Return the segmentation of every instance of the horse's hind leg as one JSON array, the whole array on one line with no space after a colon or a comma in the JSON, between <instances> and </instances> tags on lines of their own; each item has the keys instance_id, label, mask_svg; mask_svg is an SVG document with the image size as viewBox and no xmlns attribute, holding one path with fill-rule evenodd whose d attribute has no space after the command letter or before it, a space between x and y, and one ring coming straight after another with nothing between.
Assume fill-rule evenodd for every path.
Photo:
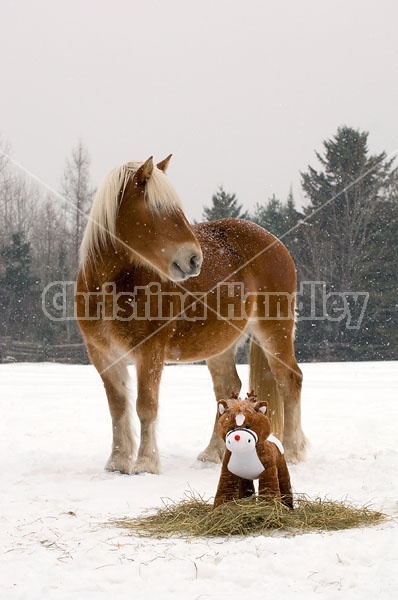
<instances>
[{"instance_id":1,"label":"horse's hind leg","mask_svg":"<svg viewBox=\"0 0 398 600\"><path fill-rule=\"evenodd\" d=\"M228 399L233 391L239 394L241 387L241 383L236 369L235 358L235 348L231 347L226 351L221 354L211 358L206 361L212 378L215 395L217 401L221 399ZM218 415L216 415L215 423L209 444L204 451L197 456L199 461L221 462L225 447L224 441L218 436L217 427Z\"/></svg>"},{"instance_id":2,"label":"horse's hind leg","mask_svg":"<svg viewBox=\"0 0 398 600\"><path fill-rule=\"evenodd\" d=\"M102 379L106 391L110 413L112 420L112 430L113 434L112 449L111 455L106 465L106 469L110 471L117 471L128 474L132 472L134 460L134 441L131 428L130 413L130 405L128 397L128 380L129 376L126 364L123 360L119 360L110 357L109 350L100 350L88 344L87 348L92 362L97 369Z\"/></svg>"},{"instance_id":3,"label":"horse's hind leg","mask_svg":"<svg viewBox=\"0 0 398 600\"><path fill-rule=\"evenodd\" d=\"M305 459L306 439L302 430L301 421L301 398L302 374L295 358L293 339L293 321L284 320L256 326L255 334L265 352L269 366L276 382L279 393L283 400L284 414L283 443L286 454L286 459L295 462Z\"/></svg>"},{"instance_id":4,"label":"horse's hind leg","mask_svg":"<svg viewBox=\"0 0 398 600\"><path fill-rule=\"evenodd\" d=\"M307 442L302 429L301 420L301 399L302 373L296 362L294 355L290 353L284 354L274 349L271 353L267 355L270 366L276 380L281 395L283 399L284 409L284 419L283 442L286 454L286 459L292 462L304 460Z\"/></svg>"}]
</instances>

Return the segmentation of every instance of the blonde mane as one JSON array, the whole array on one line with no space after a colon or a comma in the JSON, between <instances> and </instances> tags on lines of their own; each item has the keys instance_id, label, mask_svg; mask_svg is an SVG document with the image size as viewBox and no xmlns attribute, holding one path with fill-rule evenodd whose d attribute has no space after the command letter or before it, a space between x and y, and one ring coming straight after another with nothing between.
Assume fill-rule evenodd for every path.
<instances>
[{"instance_id":1,"label":"blonde mane","mask_svg":"<svg viewBox=\"0 0 398 600\"><path fill-rule=\"evenodd\" d=\"M121 166L114 168L104 179L96 194L88 217L88 221L80 248L80 265L83 266L87 259L93 257L95 253L99 251L101 245L109 239L114 246L117 240L116 235L116 222L119 195L123 194L130 179L143 163L132 161ZM153 171L146 185L145 194L149 208L161 210L170 212L181 207L180 200L170 181L163 171L154 166Z\"/></svg>"}]
</instances>

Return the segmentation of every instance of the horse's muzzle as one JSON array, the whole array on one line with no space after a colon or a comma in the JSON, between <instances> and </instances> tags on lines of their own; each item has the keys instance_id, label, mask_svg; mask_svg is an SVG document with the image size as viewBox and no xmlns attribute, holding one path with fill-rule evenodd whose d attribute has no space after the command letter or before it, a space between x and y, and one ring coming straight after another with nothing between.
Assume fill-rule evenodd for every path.
<instances>
[{"instance_id":1,"label":"horse's muzzle","mask_svg":"<svg viewBox=\"0 0 398 600\"><path fill-rule=\"evenodd\" d=\"M203 260L202 253L197 251L193 251L191 247L188 252L180 250L172 263L170 270L170 279L173 281L183 281L191 277L199 276Z\"/></svg>"}]
</instances>

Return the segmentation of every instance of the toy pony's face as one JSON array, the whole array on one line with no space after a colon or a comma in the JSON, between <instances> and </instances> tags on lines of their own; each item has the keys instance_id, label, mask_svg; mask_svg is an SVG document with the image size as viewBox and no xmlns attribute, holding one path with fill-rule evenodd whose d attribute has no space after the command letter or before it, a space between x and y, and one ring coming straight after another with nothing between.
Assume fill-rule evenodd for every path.
<instances>
[{"instance_id":1,"label":"toy pony's face","mask_svg":"<svg viewBox=\"0 0 398 600\"><path fill-rule=\"evenodd\" d=\"M220 400L218 403L218 412L219 416L218 425L218 430L219 434L226 442L227 447L230 451L245 452L249 451L257 444L258 440L264 440L271 434L271 425L267 415L268 409L268 403L264 401L255 402L251 400L232 399L228 400Z\"/></svg>"}]
</instances>

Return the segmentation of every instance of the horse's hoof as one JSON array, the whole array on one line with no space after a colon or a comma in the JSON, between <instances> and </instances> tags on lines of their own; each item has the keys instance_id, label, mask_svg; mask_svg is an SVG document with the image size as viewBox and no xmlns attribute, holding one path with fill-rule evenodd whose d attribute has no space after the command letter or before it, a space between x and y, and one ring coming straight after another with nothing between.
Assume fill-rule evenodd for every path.
<instances>
[{"instance_id":1,"label":"horse's hoof","mask_svg":"<svg viewBox=\"0 0 398 600\"><path fill-rule=\"evenodd\" d=\"M304 438L300 444L296 444L292 447L288 446L290 445L284 441L285 458L288 463L292 464L296 464L305 461L306 457L306 450L307 442Z\"/></svg>"},{"instance_id":2,"label":"horse's hoof","mask_svg":"<svg viewBox=\"0 0 398 600\"><path fill-rule=\"evenodd\" d=\"M105 470L111 472L118 472L129 475L133 472L133 460L131 456L116 454L118 455L111 455L105 467Z\"/></svg>"},{"instance_id":3,"label":"horse's hoof","mask_svg":"<svg viewBox=\"0 0 398 600\"><path fill-rule=\"evenodd\" d=\"M216 448L211 449L207 448L202 452L198 455L197 460L203 462L208 462L215 463L217 464L222 462L223 454L223 452Z\"/></svg>"},{"instance_id":4,"label":"horse's hoof","mask_svg":"<svg viewBox=\"0 0 398 600\"><path fill-rule=\"evenodd\" d=\"M145 473L156 474L160 474L160 469L158 461L151 458L142 457L138 459L132 469L132 473L137 474Z\"/></svg>"}]
</instances>

